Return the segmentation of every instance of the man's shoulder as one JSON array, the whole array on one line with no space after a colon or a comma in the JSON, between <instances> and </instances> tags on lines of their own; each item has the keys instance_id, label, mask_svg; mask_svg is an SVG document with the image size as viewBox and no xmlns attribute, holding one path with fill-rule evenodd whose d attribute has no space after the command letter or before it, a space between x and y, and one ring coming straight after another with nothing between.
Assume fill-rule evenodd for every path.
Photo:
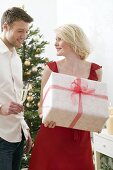
<instances>
[{"instance_id":1,"label":"man's shoulder","mask_svg":"<svg viewBox=\"0 0 113 170\"><path fill-rule=\"evenodd\" d=\"M0 54L2 54L9 51L8 47L4 44L4 43L0 38Z\"/></svg>"}]
</instances>

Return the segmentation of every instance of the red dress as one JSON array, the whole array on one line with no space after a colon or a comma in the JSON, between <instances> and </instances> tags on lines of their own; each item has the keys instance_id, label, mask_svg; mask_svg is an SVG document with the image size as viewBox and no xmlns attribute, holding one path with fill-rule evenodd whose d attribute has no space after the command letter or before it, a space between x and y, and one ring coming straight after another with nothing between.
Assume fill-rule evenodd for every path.
<instances>
[{"instance_id":1,"label":"red dress","mask_svg":"<svg viewBox=\"0 0 113 170\"><path fill-rule=\"evenodd\" d=\"M44 127L43 123L40 129L35 140L34 147L32 151L32 153L29 166L29 170L94 170L94 168L92 156L91 142L90 137L90 132L86 131L73 129L61 127L56 126L55 128L50 128ZM90 74L88 79L94 80L98 80L95 70L96 70L102 67L98 65L93 63L92 62L91 67ZM49 68L54 72L58 72L57 66L56 62L50 62L52 63L48 63Z\"/></svg>"}]
</instances>

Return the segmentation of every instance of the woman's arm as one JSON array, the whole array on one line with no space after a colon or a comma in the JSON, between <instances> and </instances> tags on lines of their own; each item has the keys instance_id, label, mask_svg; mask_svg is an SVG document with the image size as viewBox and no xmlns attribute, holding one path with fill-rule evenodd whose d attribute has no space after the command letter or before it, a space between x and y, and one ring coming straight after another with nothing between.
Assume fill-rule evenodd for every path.
<instances>
[{"instance_id":1,"label":"woman's arm","mask_svg":"<svg viewBox=\"0 0 113 170\"><path fill-rule=\"evenodd\" d=\"M52 71L50 70L48 66L46 66L43 73L41 84L41 93L39 106L38 113L39 111L39 116L41 119L43 115L42 114L42 107L43 93L43 89L46 83L49 78ZM50 128L54 128L56 125L56 123L52 121L48 121L44 123L44 126Z\"/></svg>"},{"instance_id":2,"label":"woman's arm","mask_svg":"<svg viewBox=\"0 0 113 170\"><path fill-rule=\"evenodd\" d=\"M45 66L42 77L41 84L41 88L40 101L38 104L39 110L38 108L39 117L42 118L42 107L43 93L43 89L50 76L51 72L52 72L48 66Z\"/></svg>"}]
</instances>

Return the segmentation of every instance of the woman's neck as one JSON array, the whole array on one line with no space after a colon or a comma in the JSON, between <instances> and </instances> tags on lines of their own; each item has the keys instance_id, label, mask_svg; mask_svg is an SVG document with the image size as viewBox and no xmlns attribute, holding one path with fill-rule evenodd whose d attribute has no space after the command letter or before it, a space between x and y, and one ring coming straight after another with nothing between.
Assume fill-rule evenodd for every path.
<instances>
[{"instance_id":1,"label":"woman's neck","mask_svg":"<svg viewBox=\"0 0 113 170\"><path fill-rule=\"evenodd\" d=\"M84 63L85 61L86 60L81 60L80 56L74 55L69 55L71 56L67 56L63 59L64 61L63 60L64 65L73 67L78 66Z\"/></svg>"}]
</instances>

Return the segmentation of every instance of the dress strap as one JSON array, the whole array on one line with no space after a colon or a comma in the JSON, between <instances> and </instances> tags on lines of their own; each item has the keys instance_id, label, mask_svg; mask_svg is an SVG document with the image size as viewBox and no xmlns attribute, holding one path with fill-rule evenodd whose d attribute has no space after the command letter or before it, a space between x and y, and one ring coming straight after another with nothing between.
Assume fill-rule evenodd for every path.
<instances>
[{"instance_id":1,"label":"dress strap","mask_svg":"<svg viewBox=\"0 0 113 170\"><path fill-rule=\"evenodd\" d=\"M47 64L50 69L54 72L57 72L58 73L57 63L54 61L52 62L48 62Z\"/></svg>"},{"instance_id":2,"label":"dress strap","mask_svg":"<svg viewBox=\"0 0 113 170\"><path fill-rule=\"evenodd\" d=\"M92 67L91 65L92 69L93 70L97 70L103 67L95 63L92 63Z\"/></svg>"},{"instance_id":3,"label":"dress strap","mask_svg":"<svg viewBox=\"0 0 113 170\"><path fill-rule=\"evenodd\" d=\"M90 74L89 79L92 80L98 81L98 77L96 71L97 70L103 67L95 63L92 63L91 66Z\"/></svg>"}]
</instances>

